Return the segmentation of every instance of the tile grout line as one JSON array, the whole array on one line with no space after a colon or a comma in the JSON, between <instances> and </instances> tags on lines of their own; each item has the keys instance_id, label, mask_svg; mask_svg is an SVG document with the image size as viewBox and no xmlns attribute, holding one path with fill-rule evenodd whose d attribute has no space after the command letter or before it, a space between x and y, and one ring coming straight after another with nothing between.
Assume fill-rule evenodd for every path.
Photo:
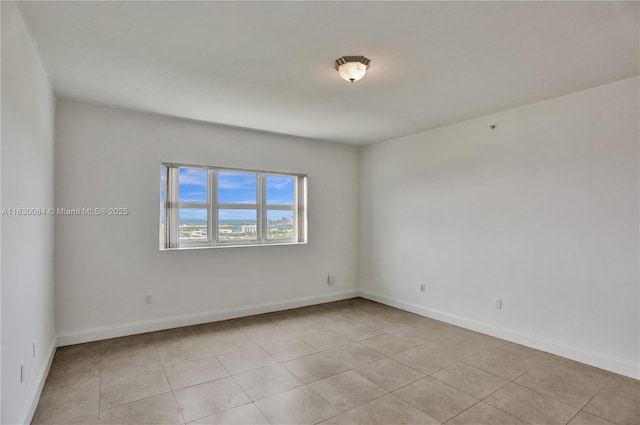
<instances>
[{"instance_id":1,"label":"tile grout line","mask_svg":"<svg viewBox=\"0 0 640 425\"><path fill-rule=\"evenodd\" d=\"M610 376L608 380L607 381L597 393L593 395L585 405L572 417L570 421L566 422L569 423L583 411L596 397L602 393L605 389L615 378L615 376ZM584 412L587 413L591 414L608 422L610 422L609 420L598 415L590 412Z\"/></svg>"}]
</instances>

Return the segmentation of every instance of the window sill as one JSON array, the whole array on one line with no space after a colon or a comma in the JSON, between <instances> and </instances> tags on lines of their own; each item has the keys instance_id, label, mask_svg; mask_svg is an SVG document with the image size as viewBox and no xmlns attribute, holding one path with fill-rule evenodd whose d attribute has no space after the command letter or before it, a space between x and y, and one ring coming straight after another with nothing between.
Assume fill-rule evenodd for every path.
<instances>
[{"instance_id":1,"label":"window sill","mask_svg":"<svg viewBox=\"0 0 640 425\"><path fill-rule=\"evenodd\" d=\"M258 247L281 246L288 246L305 245L309 242L290 242L282 243L272 242L274 243L258 244L238 244L201 245L200 246L196 245L187 246L176 248L160 248L159 251L172 251L195 250L211 249L230 248L237 248Z\"/></svg>"}]
</instances>

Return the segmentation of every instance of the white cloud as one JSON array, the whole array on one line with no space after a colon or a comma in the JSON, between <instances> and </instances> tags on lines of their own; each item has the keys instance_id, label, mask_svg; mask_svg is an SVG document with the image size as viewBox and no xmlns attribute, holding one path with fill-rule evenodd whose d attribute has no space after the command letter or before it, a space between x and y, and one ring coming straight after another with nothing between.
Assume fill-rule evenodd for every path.
<instances>
[{"instance_id":1,"label":"white cloud","mask_svg":"<svg viewBox=\"0 0 640 425\"><path fill-rule=\"evenodd\" d=\"M184 168L180 168L179 182L180 184L200 186L206 186L207 182L207 174L206 170L194 169Z\"/></svg>"}]
</instances>

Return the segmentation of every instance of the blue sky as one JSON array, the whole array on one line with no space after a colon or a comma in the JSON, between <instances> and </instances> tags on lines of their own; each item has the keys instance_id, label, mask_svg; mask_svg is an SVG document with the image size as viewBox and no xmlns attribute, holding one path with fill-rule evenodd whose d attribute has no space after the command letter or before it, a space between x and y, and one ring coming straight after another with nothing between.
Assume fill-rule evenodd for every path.
<instances>
[{"instance_id":1,"label":"blue sky","mask_svg":"<svg viewBox=\"0 0 640 425\"><path fill-rule=\"evenodd\" d=\"M266 194L267 204L274 204L293 205L294 201L295 183L295 178L289 176L267 175L267 192Z\"/></svg>"},{"instance_id":2,"label":"blue sky","mask_svg":"<svg viewBox=\"0 0 640 425\"><path fill-rule=\"evenodd\" d=\"M231 172L220 171L218 175L218 203L238 203L255 204L257 200L257 177L256 173ZM207 170L191 168L179 168L179 190L180 202L207 202ZM295 194L295 177L272 175L266 175L266 197L267 205L293 205ZM219 219L224 220L234 219L239 220L256 220L256 210L238 210L227 209L219 211ZM206 219L206 209L180 209L180 220ZM285 217L291 215L285 211L268 211L268 219ZM164 184L160 195L164 199Z\"/></svg>"}]
</instances>

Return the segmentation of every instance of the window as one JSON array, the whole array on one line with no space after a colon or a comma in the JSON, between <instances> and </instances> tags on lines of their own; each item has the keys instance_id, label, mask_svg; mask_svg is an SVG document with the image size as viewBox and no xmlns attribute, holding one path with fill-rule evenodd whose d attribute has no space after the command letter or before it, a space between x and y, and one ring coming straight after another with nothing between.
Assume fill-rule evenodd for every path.
<instances>
[{"instance_id":1,"label":"window","mask_svg":"<svg viewBox=\"0 0 640 425\"><path fill-rule=\"evenodd\" d=\"M306 243L306 176L301 175L249 170L242 170L213 167L163 164L161 168L160 209L160 249L173 249L199 247Z\"/></svg>"}]
</instances>

